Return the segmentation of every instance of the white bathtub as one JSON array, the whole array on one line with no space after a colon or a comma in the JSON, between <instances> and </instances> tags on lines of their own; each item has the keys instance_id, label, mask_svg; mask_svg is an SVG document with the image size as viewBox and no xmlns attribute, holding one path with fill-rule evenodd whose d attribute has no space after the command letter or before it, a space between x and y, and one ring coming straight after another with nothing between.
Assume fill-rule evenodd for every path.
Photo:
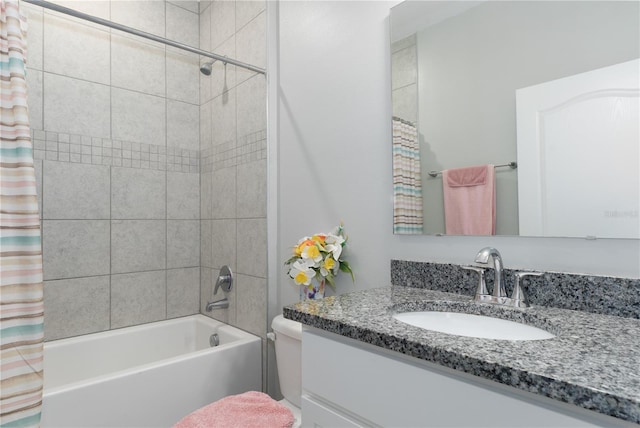
<instances>
[{"instance_id":1,"label":"white bathtub","mask_svg":"<svg viewBox=\"0 0 640 428\"><path fill-rule=\"evenodd\" d=\"M44 391L42 415L42 427L169 427L193 410L228 395L253 390L261 390L261 341L258 337L201 315L182 318L48 342L44 346ZM210 348L209 339L214 332L219 335L220 345Z\"/></svg>"}]
</instances>

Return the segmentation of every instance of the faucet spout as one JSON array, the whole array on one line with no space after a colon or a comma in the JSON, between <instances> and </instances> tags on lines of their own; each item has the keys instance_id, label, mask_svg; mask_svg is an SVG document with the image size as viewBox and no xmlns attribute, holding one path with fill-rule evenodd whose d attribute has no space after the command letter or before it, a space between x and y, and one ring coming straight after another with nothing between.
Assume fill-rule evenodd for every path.
<instances>
[{"instance_id":1,"label":"faucet spout","mask_svg":"<svg viewBox=\"0 0 640 428\"><path fill-rule=\"evenodd\" d=\"M211 312L212 310L221 309L225 309L229 307L229 302L227 298L218 301L212 302L208 302L206 308L205 308L207 312Z\"/></svg>"},{"instance_id":2,"label":"faucet spout","mask_svg":"<svg viewBox=\"0 0 640 428\"><path fill-rule=\"evenodd\" d=\"M493 297L498 298L508 297L507 296L504 286L504 275L502 258L498 250L492 247L485 247L480 250L476 256L475 263L488 264L490 260L495 270L494 283L492 293Z\"/></svg>"}]
</instances>

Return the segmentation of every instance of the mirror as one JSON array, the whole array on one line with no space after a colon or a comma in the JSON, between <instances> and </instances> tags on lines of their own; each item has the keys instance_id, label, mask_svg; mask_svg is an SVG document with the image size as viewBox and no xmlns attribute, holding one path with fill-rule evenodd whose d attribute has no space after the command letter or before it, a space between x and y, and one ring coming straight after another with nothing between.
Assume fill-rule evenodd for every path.
<instances>
[{"instance_id":1,"label":"mirror","mask_svg":"<svg viewBox=\"0 0 640 428\"><path fill-rule=\"evenodd\" d=\"M570 79L582 79L584 74L627 62L640 58L640 3L631 1L406 1L392 8L390 16L394 154L394 233L446 234L442 171L480 165L516 165L495 168L495 235L618 238L640 238L639 196L640 192L640 164L638 126L638 77L631 77L631 87L598 99L603 116L617 117L623 111L627 141L619 144L616 125L606 133L595 128L588 131L597 141L583 144L580 125L593 122L573 112L564 112L544 122L548 128L533 128L533 132L557 132L559 136L543 140L524 135L531 127L523 124L558 106L554 104L533 108L516 104L516 95L540 86L573 85ZM590 180L570 180L579 164L584 174L593 171ZM579 228L567 216L561 221L563 211L572 207L571 216L583 218ZM605 185L593 185L593 177L606 177ZM573 134L562 127L572 116ZM565 101L586 98L567 93ZM414 146L396 144L413 140ZM609 156L604 157L597 153L598 148ZM544 227L530 226L538 221ZM532 211L539 217L531 221Z\"/></svg>"}]
</instances>

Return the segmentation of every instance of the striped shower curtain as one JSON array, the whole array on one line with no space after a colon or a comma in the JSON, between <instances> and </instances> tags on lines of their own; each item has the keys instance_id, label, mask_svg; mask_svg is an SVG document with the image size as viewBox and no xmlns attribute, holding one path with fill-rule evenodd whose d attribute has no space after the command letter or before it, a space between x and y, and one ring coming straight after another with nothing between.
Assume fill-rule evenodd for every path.
<instances>
[{"instance_id":1,"label":"striped shower curtain","mask_svg":"<svg viewBox=\"0 0 640 428\"><path fill-rule=\"evenodd\" d=\"M0 426L5 427L39 426L43 383L43 295L41 237L32 150L28 117L25 72L26 44L26 20L20 13L18 0L1 0L0 19L0 181L0 401Z\"/></svg>"},{"instance_id":2,"label":"striped shower curtain","mask_svg":"<svg viewBox=\"0 0 640 428\"><path fill-rule=\"evenodd\" d=\"M391 120L393 124L393 173L394 195L394 233L401 234L420 234L423 230L423 214L420 157L417 129L415 125L402 119L395 117Z\"/></svg>"}]
</instances>

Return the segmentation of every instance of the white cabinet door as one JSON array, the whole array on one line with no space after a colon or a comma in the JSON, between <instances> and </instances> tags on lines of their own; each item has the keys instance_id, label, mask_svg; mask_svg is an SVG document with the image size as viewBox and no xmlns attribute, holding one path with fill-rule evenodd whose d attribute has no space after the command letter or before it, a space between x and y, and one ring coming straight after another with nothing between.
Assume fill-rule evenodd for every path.
<instances>
[{"instance_id":1,"label":"white cabinet door","mask_svg":"<svg viewBox=\"0 0 640 428\"><path fill-rule=\"evenodd\" d=\"M640 238L640 60L635 60L525 88L516 91L517 117L518 188L520 236L550 236L622 238Z\"/></svg>"}]
</instances>

